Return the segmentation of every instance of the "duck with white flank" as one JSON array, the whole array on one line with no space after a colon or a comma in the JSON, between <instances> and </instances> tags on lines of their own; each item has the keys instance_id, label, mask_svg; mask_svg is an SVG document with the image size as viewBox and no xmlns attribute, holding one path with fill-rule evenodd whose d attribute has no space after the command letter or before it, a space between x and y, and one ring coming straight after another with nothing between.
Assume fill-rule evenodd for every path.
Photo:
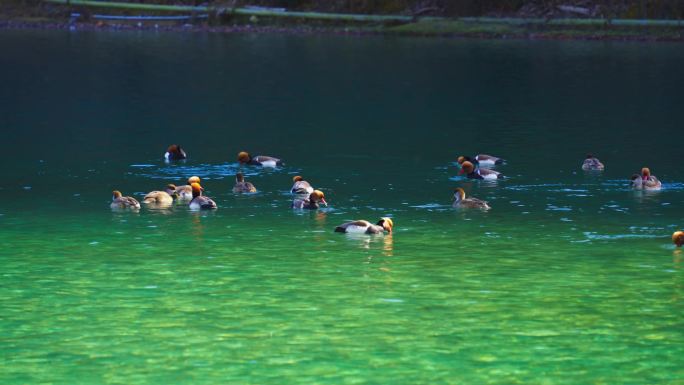
<instances>
[{"instance_id":1,"label":"duck with white flank","mask_svg":"<svg viewBox=\"0 0 684 385\"><path fill-rule=\"evenodd\" d=\"M466 198L465 191L461 188L456 188L454 195L454 201L452 206L455 208L471 208L476 209L489 210L490 208L487 202L476 198Z\"/></svg>"},{"instance_id":2,"label":"duck with white flank","mask_svg":"<svg viewBox=\"0 0 684 385\"><path fill-rule=\"evenodd\" d=\"M598 158L596 158L591 154L587 154L586 158L583 163L581 168L585 171L603 171L605 168L604 164L601 163Z\"/></svg>"},{"instance_id":3,"label":"duck with white flank","mask_svg":"<svg viewBox=\"0 0 684 385\"><path fill-rule=\"evenodd\" d=\"M640 190L661 190L661 183L656 176L651 175L649 168L645 167L641 170L641 175L634 174L631 178L631 185L633 189Z\"/></svg>"},{"instance_id":4,"label":"duck with white flank","mask_svg":"<svg viewBox=\"0 0 684 385\"><path fill-rule=\"evenodd\" d=\"M180 146L180 145L173 144L168 147L166 152L164 155L165 160L167 161L171 161L182 160L187 158L187 156L185 152Z\"/></svg>"},{"instance_id":5,"label":"duck with white flank","mask_svg":"<svg viewBox=\"0 0 684 385\"><path fill-rule=\"evenodd\" d=\"M296 176L292 178L294 183L291 189L291 193L297 195L307 195L311 194L314 190L310 183L304 180L302 176Z\"/></svg>"},{"instance_id":6,"label":"duck with white flank","mask_svg":"<svg viewBox=\"0 0 684 385\"><path fill-rule=\"evenodd\" d=\"M190 210L211 209L216 209L217 207L216 203L210 198L202 195L203 189L199 183L192 183L191 185L193 197L192 201L190 201L189 206Z\"/></svg>"},{"instance_id":7,"label":"duck with white flank","mask_svg":"<svg viewBox=\"0 0 684 385\"><path fill-rule=\"evenodd\" d=\"M324 197L324 193L319 190L315 190L311 192L307 198L296 198L293 202L291 207L297 209L306 209L315 210L320 208L319 202L326 206L328 205Z\"/></svg>"},{"instance_id":8,"label":"duck with white flank","mask_svg":"<svg viewBox=\"0 0 684 385\"><path fill-rule=\"evenodd\" d=\"M152 191L145 195L143 199L143 203L147 204L168 205L173 204L173 197L176 196L175 187L174 185L167 185L165 191Z\"/></svg>"},{"instance_id":9,"label":"duck with white flank","mask_svg":"<svg viewBox=\"0 0 684 385\"><path fill-rule=\"evenodd\" d=\"M174 195L169 191L174 191L178 200L184 202L190 202L193 198L191 185L194 183L201 183L200 177L196 176L191 176L188 180L186 185L180 186L176 186L172 184L168 185L166 190L168 194Z\"/></svg>"},{"instance_id":10,"label":"duck with white flank","mask_svg":"<svg viewBox=\"0 0 684 385\"><path fill-rule=\"evenodd\" d=\"M345 223L336 227L334 231L337 232L363 234L384 234L385 231L391 234L393 227L393 220L387 217L382 217L375 225L365 220L358 220Z\"/></svg>"},{"instance_id":11,"label":"duck with white flank","mask_svg":"<svg viewBox=\"0 0 684 385\"><path fill-rule=\"evenodd\" d=\"M140 204L135 198L128 196L122 196L121 192L114 189L112 197L112 202L109 206L113 209L140 209Z\"/></svg>"},{"instance_id":12,"label":"duck with white flank","mask_svg":"<svg viewBox=\"0 0 684 385\"><path fill-rule=\"evenodd\" d=\"M466 173L467 178L471 179L492 180L503 179L503 175L499 172L484 168L475 169L475 167L472 163L468 161L464 161L461 166L461 169L458 174L460 175Z\"/></svg>"},{"instance_id":13,"label":"duck with white flank","mask_svg":"<svg viewBox=\"0 0 684 385\"><path fill-rule=\"evenodd\" d=\"M672 240L674 244L678 247L682 247L684 244L684 231L675 231L672 236Z\"/></svg>"},{"instance_id":14,"label":"duck with white flank","mask_svg":"<svg viewBox=\"0 0 684 385\"><path fill-rule=\"evenodd\" d=\"M474 157L466 156L459 156L457 159L458 164L462 164L467 161L468 161L475 165L484 166L490 166L499 165L505 163L504 159L493 156L484 154L479 154Z\"/></svg>"},{"instance_id":15,"label":"duck with white flank","mask_svg":"<svg viewBox=\"0 0 684 385\"><path fill-rule=\"evenodd\" d=\"M278 166L283 166L282 160L277 158L268 156L260 155L253 157L248 153L243 151L238 154L238 160L241 164L258 165L265 167L269 167L274 168Z\"/></svg>"},{"instance_id":16,"label":"duck with white flank","mask_svg":"<svg viewBox=\"0 0 684 385\"><path fill-rule=\"evenodd\" d=\"M236 193L253 193L257 192L257 190L253 184L244 180L244 176L243 174L238 172L236 175L236 183L233 188L233 192Z\"/></svg>"}]
</instances>

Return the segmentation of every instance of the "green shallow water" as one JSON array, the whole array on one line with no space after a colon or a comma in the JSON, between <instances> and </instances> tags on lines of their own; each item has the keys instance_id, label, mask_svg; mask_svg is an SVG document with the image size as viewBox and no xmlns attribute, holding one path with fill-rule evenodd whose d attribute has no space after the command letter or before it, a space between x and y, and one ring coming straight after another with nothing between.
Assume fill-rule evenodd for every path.
<instances>
[{"instance_id":1,"label":"green shallow water","mask_svg":"<svg viewBox=\"0 0 684 385\"><path fill-rule=\"evenodd\" d=\"M307 384L372 383L497 384L680 384L684 376L684 256L670 244L669 235L683 225L684 181L680 142L684 52L680 45L577 42L479 41L298 36L5 31L0 34L0 128L4 136L0 194L0 384L167 384L174 383ZM111 189L137 196L196 174L220 208L214 212L191 213L184 206L122 214L108 209ZM455 156L485 151L509 159L498 168L509 177L497 183L468 182L456 176ZM230 193L238 150L282 156L287 166L278 170L242 169L261 192L247 197ZM317 212L292 212L287 191L295 174L301 174L324 191L331 207ZM357 217L372 220L389 214L396 219L393 236L353 237L331 232L335 225ZM646 164L665 183L662 192L648 194L631 192L624 180ZM460 212L450 209L452 189L460 186L493 206L491 212ZM166 145L181 142L191 156L186 163L167 165L160 160ZM595 152L608 166L603 174L586 174L578 169L586 152Z\"/></svg>"}]
</instances>

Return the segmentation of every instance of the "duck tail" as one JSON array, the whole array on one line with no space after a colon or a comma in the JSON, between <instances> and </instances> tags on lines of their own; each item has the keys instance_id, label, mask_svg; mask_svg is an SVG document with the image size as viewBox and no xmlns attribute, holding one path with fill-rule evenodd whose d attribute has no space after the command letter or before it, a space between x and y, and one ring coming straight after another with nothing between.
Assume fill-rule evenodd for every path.
<instances>
[{"instance_id":1,"label":"duck tail","mask_svg":"<svg viewBox=\"0 0 684 385\"><path fill-rule=\"evenodd\" d=\"M346 231L344 227L338 226L337 226L334 231L334 232L338 232L345 233Z\"/></svg>"}]
</instances>

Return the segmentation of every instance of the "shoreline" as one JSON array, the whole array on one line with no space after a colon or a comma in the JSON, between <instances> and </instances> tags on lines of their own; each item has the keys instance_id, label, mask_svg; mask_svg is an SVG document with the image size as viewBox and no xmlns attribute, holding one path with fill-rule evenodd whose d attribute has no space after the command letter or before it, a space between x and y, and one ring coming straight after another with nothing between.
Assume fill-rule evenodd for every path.
<instances>
[{"instance_id":1,"label":"shoreline","mask_svg":"<svg viewBox=\"0 0 684 385\"><path fill-rule=\"evenodd\" d=\"M371 27L355 25L317 25L302 23L271 23L222 25L194 24L144 23L88 21L73 22L52 18L16 18L12 19L0 19L0 30L60 30L83 31L103 31L112 32L121 31L213 33L230 34L245 33L268 34L272 33L298 35L314 35L409 37L502 40L616 41L635 42L684 42L684 38L679 30L666 29L630 28L597 29L593 28L531 28L527 26L515 26L488 24L452 22L418 22L400 25Z\"/></svg>"}]
</instances>

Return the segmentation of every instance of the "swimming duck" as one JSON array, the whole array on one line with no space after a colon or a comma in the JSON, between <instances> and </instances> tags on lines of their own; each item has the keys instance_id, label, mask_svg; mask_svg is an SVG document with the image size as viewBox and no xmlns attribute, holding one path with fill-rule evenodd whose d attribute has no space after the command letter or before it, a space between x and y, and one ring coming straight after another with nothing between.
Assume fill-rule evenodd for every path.
<instances>
[{"instance_id":1,"label":"swimming duck","mask_svg":"<svg viewBox=\"0 0 684 385\"><path fill-rule=\"evenodd\" d=\"M135 198L128 196L122 196L121 192L117 190L113 190L112 202L109 206L113 209L140 209L140 204Z\"/></svg>"},{"instance_id":2,"label":"swimming duck","mask_svg":"<svg viewBox=\"0 0 684 385\"><path fill-rule=\"evenodd\" d=\"M641 177L643 184L643 190L661 190L661 183L657 177L651 175L650 169L646 167L643 167L641 173Z\"/></svg>"},{"instance_id":3,"label":"swimming duck","mask_svg":"<svg viewBox=\"0 0 684 385\"><path fill-rule=\"evenodd\" d=\"M236 175L236 183L234 187L233 188L233 192L236 193L253 193L257 192L257 190L253 184L249 182L245 182L243 174L238 172Z\"/></svg>"},{"instance_id":4,"label":"swimming duck","mask_svg":"<svg viewBox=\"0 0 684 385\"><path fill-rule=\"evenodd\" d=\"M503 179L503 175L499 172L484 168L480 168L476 169L472 163L468 161L464 161L461 166L461 169L458 174L460 175L465 173L468 179L477 179L492 180Z\"/></svg>"},{"instance_id":5,"label":"swimming duck","mask_svg":"<svg viewBox=\"0 0 684 385\"><path fill-rule=\"evenodd\" d=\"M490 208L486 201L481 200L476 198L466 198L465 191L461 188L456 188L454 195L454 201L452 206L456 208L472 208L485 210L489 210Z\"/></svg>"},{"instance_id":6,"label":"swimming duck","mask_svg":"<svg viewBox=\"0 0 684 385\"><path fill-rule=\"evenodd\" d=\"M274 168L277 166L282 166L283 164L282 160L274 157L260 155L255 157L250 156L250 154L243 151L238 154L238 161L242 164L259 165L265 167L269 167Z\"/></svg>"},{"instance_id":7,"label":"swimming duck","mask_svg":"<svg viewBox=\"0 0 684 385\"><path fill-rule=\"evenodd\" d=\"M173 144L168 147L166 152L164 155L165 160L170 161L180 160L188 158L185 152L179 145Z\"/></svg>"},{"instance_id":8,"label":"swimming duck","mask_svg":"<svg viewBox=\"0 0 684 385\"><path fill-rule=\"evenodd\" d=\"M587 154L587 155L582 165L582 169L586 171L592 171L590 170L599 171L603 171L605 168L604 164L603 164L596 158L591 154Z\"/></svg>"},{"instance_id":9,"label":"swimming duck","mask_svg":"<svg viewBox=\"0 0 684 385\"><path fill-rule=\"evenodd\" d=\"M678 247L682 247L684 244L684 231L675 231L672 236L672 240L674 244Z\"/></svg>"},{"instance_id":10,"label":"swimming duck","mask_svg":"<svg viewBox=\"0 0 684 385\"><path fill-rule=\"evenodd\" d=\"M386 231L391 234L393 227L393 222L391 218L383 217L375 224L373 224L365 220L358 220L345 223L336 227L334 231L336 232L349 233L374 234L382 234Z\"/></svg>"},{"instance_id":11,"label":"swimming duck","mask_svg":"<svg viewBox=\"0 0 684 385\"><path fill-rule=\"evenodd\" d=\"M319 203L320 202L326 206L328 205L324 198L324 193L319 190L315 190L306 198L296 198L293 202L291 207L298 209L309 209L314 210L320 208Z\"/></svg>"},{"instance_id":12,"label":"swimming duck","mask_svg":"<svg viewBox=\"0 0 684 385\"><path fill-rule=\"evenodd\" d=\"M292 178L294 183L291 189L291 193L297 195L308 195L314 191L313 187L308 182L304 180L302 176L296 176Z\"/></svg>"},{"instance_id":13,"label":"swimming duck","mask_svg":"<svg viewBox=\"0 0 684 385\"><path fill-rule=\"evenodd\" d=\"M202 195L203 189L199 183L192 183L191 185L193 197L192 201L189 203L189 207L191 210L210 209L216 209L217 207L216 203L210 198Z\"/></svg>"},{"instance_id":14,"label":"swimming duck","mask_svg":"<svg viewBox=\"0 0 684 385\"><path fill-rule=\"evenodd\" d=\"M466 156L460 156L456 159L459 164L463 164L464 162L468 161L475 165L488 166L492 166L502 164L506 162L503 159L489 155L483 154L479 154L474 157Z\"/></svg>"},{"instance_id":15,"label":"swimming duck","mask_svg":"<svg viewBox=\"0 0 684 385\"><path fill-rule=\"evenodd\" d=\"M193 198L191 185L194 183L198 183L202 182L198 176L191 176L188 180L188 185L180 186L176 186L171 184L171 185L167 186L167 190L171 186L173 186L174 190L177 195L177 199L184 202L191 201Z\"/></svg>"},{"instance_id":16,"label":"swimming duck","mask_svg":"<svg viewBox=\"0 0 684 385\"><path fill-rule=\"evenodd\" d=\"M174 190L171 194L168 191L170 190L170 186L174 185L167 185L165 191L152 191L145 195L143 199L143 203L148 204L169 205L173 203L173 196L176 194Z\"/></svg>"}]
</instances>

